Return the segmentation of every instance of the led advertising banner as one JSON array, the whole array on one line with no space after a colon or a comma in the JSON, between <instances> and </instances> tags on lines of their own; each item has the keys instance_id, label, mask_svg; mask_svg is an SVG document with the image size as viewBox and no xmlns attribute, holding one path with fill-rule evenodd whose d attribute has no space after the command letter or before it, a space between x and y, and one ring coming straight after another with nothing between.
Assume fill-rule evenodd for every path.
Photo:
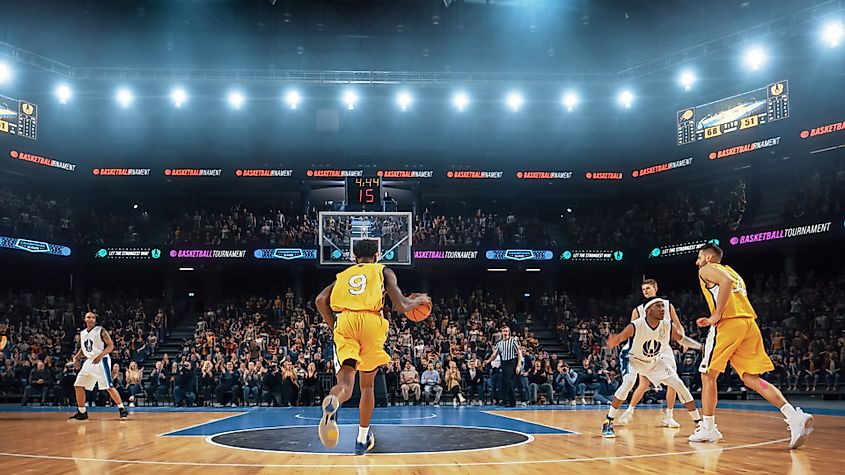
<instances>
[{"instance_id":1,"label":"led advertising banner","mask_svg":"<svg viewBox=\"0 0 845 475\"><path fill-rule=\"evenodd\" d=\"M571 179L573 175L573 171L517 171L515 175L517 179L524 180L531 180L535 179L540 180L566 180Z\"/></svg>"},{"instance_id":2,"label":"led advertising banner","mask_svg":"<svg viewBox=\"0 0 845 475\"><path fill-rule=\"evenodd\" d=\"M632 171L632 177L636 178L667 172L692 165L693 157L683 159L674 161L648 167Z\"/></svg>"},{"instance_id":3,"label":"led advertising banner","mask_svg":"<svg viewBox=\"0 0 845 475\"><path fill-rule=\"evenodd\" d=\"M310 169L306 171L306 176L310 178L335 178L358 177L363 176L363 170L351 170L329 169L310 170Z\"/></svg>"},{"instance_id":4,"label":"led advertising banner","mask_svg":"<svg viewBox=\"0 0 845 475\"><path fill-rule=\"evenodd\" d=\"M604 262L621 262L624 257L624 252L620 250L589 250L563 250L559 256L559 261L573 261L577 262L581 261Z\"/></svg>"},{"instance_id":5,"label":"led advertising banner","mask_svg":"<svg viewBox=\"0 0 845 475\"><path fill-rule=\"evenodd\" d=\"M41 156L18 151L16 150L10 150L10 158L39 165L59 169L70 172L74 172L77 165L72 163L60 161Z\"/></svg>"},{"instance_id":6,"label":"led advertising banner","mask_svg":"<svg viewBox=\"0 0 845 475\"><path fill-rule=\"evenodd\" d=\"M689 241L687 242L669 244L653 248L649 253L648 259L665 258L681 255L692 254L697 253L700 248L706 244L710 243L718 245L721 243L718 239L712 238L713 239Z\"/></svg>"},{"instance_id":7,"label":"led advertising banner","mask_svg":"<svg viewBox=\"0 0 845 475\"><path fill-rule=\"evenodd\" d=\"M141 248L121 247L119 248L100 248L94 255L95 259L104 259L135 260L158 260L162 255L162 251L157 248Z\"/></svg>"},{"instance_id":8,"label":"led advertising banner","mask_svg":"<svg viewBox=\"0 0 845 475\"><path fill-rule=\"evenodd\" d=\"M765 148L773 147L779 145L781 137L779 136L742 145L711 152L708 157L711 160L719 160L732 157L736 155L752 152Z\"/></svg>"},{"instance_id":9,"label":"led advertising banner","mask_svg":"<svg viewBox=\"0 0 845 475\"><path fill-rule=\"evenodd\" d=\"M830 124L815 127L809 130L802 130L800 133L800 137L803 139L812 138L828 134L845 130L845 121L837 122Z\"/></svg>"},{"instance_id":10,"label":"led advertising banner","mask_svg":"<svg viewBox=\"0 0 845 475\"><path fill-rule=\"evenodd\" d=\"M450 179L466 179L473 180L496 179L501 179L503 175L503 171L483 171L461 170L455 171L448 171L446 175Z\"/></svg>"},{"instance_id":11,"label":"led advertising banner","mask_svg":"<svg viewBox=\"0 0 845 475\"><path fill-rule=\"evenodd\" d=\"M290 177L294 174L292 169L237 169L234 174L238 177L248 178L263 177Z\"/></svg>"},{"instance_id":12,"label":"led advertising banner","mask_svg":"<svg viewBox=\"0 0 845 475\"><path fill-rule=\"evenodd\" d=\"M545 261L552 260L555 254L550 250L515 249L508 249L504 250L488 250L484 253L487 260L502 261L508 260L517 261Z\"/></svg>"},{"instance_id":13,"label":"led advertising banner","mask_svg":"<svg viewBox=\"0 0 845 475\"><path fill-rule=\"evenodd\" d=\"M414 259L431 260L474 260L478 258L479 250L414 250Z\"/></svg>"},{"instance_id":14,"label":"led advertising banner","mask_svg":"<svg viewBox=\"0 0 845 475\"><path fill-rule=\"evenodd\" d=\"M170 258L187 259L243 259L246 255L247 251L238 249L233 250L213 249L171 249L169 253Z\"/></svg>"},{"instance_id":15,"label":"led advertising banner","mask_svg":"<svg viewBox=\"0 0 845 475\"><path fill-rule=\"evenodd\" d=\"M253 254L255 258L259 259L294 260L316 260L317 256L317 249L287 248L274 248L270 249L256 249Z\"/></svg>"},{"instance_id":16,"label":"led advertising banner","mask_svg":"<svg viewBox=\"0 0 845 475\"><path fill-rule=\"evenodd\" d=\"M170 177L220 177L222 173L222 169L217 168L211 169L187 168L168 168L164 170L164 175Z\"/></svg>"},{"instance_id":17,"label":"led advertising banner","mask_svg":"<svg viewBox=\"0 0 845 475\"><path fill-rule=\"evenodd\" d=\"M23 251L36 254L44 254L67 257L71 255L71 249L66 246L28 239L12 237L0 236L0 248L5 248L15 250Z\"/></svg>"},{"instance_id":18,"label":"led advertising banner","mask_svg":"<svg viewBox=\"0 0 845 475\"><path fill-rule=\"evenodd\" d=\"M823 222L793 227L783 227L735 236L731 237L729 241L732 246L743 246L774 241L804 237L829 233L831 230L832 221Z\"/></svg>"},{"instance_id":19,"label":"led advertising banner","mask_svg":"<svg viewBox=\"0 0 845 475\"><path fill-rule=\"evenodd\" d=\"M95 176L103 177L110 176L127 176L131 177L142 176L149 176L151 169L149 168L94 168L91 173Z\"/></svg>"},{"instance_id":20,"label":"led advertising banner","mask_svg":"<svg viewBox=\"0 0 845 475\"><path fill-rule=\"evenodd\" d=\"M588 180L623 180L623 173L614 171L609 172L607 171L591 171L585 173L585 178Z\"/></svg>"},{"instance_id":21,"label":"led advertising banner","mask_svg":"<svg viewBox=\"0 0 845 475\"><path fill-rule=\"evenodd\" d=\"M414 179L429 179L434 177L434 170L377 170L377 176L387 179L393 180Z\"/></svg>"}]
</instances>

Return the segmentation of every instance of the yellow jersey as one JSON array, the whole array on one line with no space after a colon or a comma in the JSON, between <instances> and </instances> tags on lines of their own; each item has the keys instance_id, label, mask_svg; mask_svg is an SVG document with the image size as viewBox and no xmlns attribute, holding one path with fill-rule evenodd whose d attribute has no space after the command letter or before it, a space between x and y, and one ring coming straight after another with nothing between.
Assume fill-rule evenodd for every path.
<instances>
[{"instance_id":1,"label":"yellow jersey","mask_svg":"<svg viewBox=\"0 0 845 475\"><path fill-rule=\"evenodd\" d=\"M0 338L0 351L3 351L5 348L7 344L8 339L7 339L6 335L1 335Z\"/></svg>"},{"instance_id":2,"label":"yellow jersey","mask_svg":"<svg viewBox=\"0 0 845 475\"><path fill-rule=\"evenodd\" d=\"M733 283L731 289L724 289L724 291L730 291L730 295L722 316L723 319L730 318L757 318L756 314L748 298L746 286L744 280L729 266L713 263L707 265L709 265L726 272L731 278ZM708 288L706 282L699 276L700 285L711 313L715 312L717 301L721 290L719 285Z\"/></svg>"},{"instance_id":3,"label":"yellow jersey","mask_svg":"<svg viewBox=\"0 0 845 475\"><path fill-rule=\"evenodd\" d=\"M334 312L354 311L381 312L384 304L384 289L383 264L369 263L363 263L354 265L337 274L335 283L330 298L330 306Z\"/></svg>"}]
</instances>

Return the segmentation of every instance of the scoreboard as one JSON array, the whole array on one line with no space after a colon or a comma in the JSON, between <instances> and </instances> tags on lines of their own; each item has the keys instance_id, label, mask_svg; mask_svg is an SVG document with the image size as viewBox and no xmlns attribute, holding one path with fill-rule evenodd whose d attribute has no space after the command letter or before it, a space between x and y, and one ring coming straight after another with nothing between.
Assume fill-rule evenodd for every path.
<instances>
[{"instance_id":1,"label":"scoreboard","mask_svg":"<svg viewBox=\"0 0 845 475\"><path fill-rule=\"evenodd\" d=\"M26 101L13 99L5 96L0 96L0 133L11 134L34 140L37 138L37 117L38 105Z\"/></svg>"},{"instance_id":2,"label":"scoreboard","mask_svg":"<svg viewBox=\"0 0 845 475\"><path fill-rule=\"evenodd\" d=\"M767 85L768 86L710 103L682 110L677 113L677 134L678 146L721 136L728 133L753 128L766 123L783 119L789 117L789 100L788 81L784 80Z\"/></svg>"},{"instance_id":3,"label":"scoreboard","mask_svg":"<svg viewBox=\"0 0 845 475\"><path fill-rule=\"evenodd\" d=\"M346 199L346 206L348 210L382 211L382 182L381 177L362 177L346 177L345 183Z\"/></svg>"}]
</instances>

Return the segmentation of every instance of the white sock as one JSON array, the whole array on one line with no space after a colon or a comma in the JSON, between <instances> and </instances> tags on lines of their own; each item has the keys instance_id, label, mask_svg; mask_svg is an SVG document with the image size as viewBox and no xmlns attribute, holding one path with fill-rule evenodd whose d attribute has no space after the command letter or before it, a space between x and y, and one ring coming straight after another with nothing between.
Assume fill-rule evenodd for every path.
<instances>
[{"instance_id":1,"label":"white sock","mask_svg":"<svg viewBox=\"0 0 845 475\"><path fill-rule=\"evenodd\" d=\"M703 416L703 425L705 429L711 429L715 427L715 415L711 416L705 416L707 415Z\"/></svg>"},{"instance_id":2,"label":"white sock","mask_svg":"<svg viewBox=\"0 0 845 475\"><path fill-rule=\"evenodd\" d=\"M789 403L787 403L781 407L780 410L784 416L788 419L792 419L796 417L798 414L794 407Z\"/></svg>"},{"instance_id":3,"label":"white sock","mask_svg":"<svg viewBox=\"0 0 845 475\"><path fill-rule=\"evenodd\" d=\"M121 409L124 409L125 408L123 403L122 402L118 404L117 407Z\"/></svg>"},{"instance_id":4,"label":"white sock","mask_svg":"<svg viewBox=\"0 0 845 475\"><path fill-rule=\"evenodd\" d=\"M357 442L362 443L366 443L369 429L369 427L363 427L359 426L358 436L357 438Z\"/></svg>"},{"instance_id":5,"label":"white sock","mask_svg":"<svg viewBox=\"0 0 845 475\"><path fill-rule=\"evenodd\" d=\"M695 411L690 411L689 414L692 420L695 421L700 421L701 419L701 417L698 409L693 410Z\"/></svg>"},{"instance_id":6,"label":"white sock","mask_svg":"<svg viewBox=\"0 0 845 475\"><path fill-rule=\"evenodd\" d=\"M626 411L627 412L633 414L635 410L636 406L637 405L629 405Z\"/></svg>"},{"instance_id":7,"label":"white sock","mask_svg":"<svg viewBox=\"0 0 845 475\"><path fill-rule=\"evenodd\" d=\"M666 412L666 416L669 418L673 418L673 409L671 408L667 408Z\"/></svg>"},{"instance_id":8,"label":"white sock","mask_svg":"<svg viewBox=\"0 0 845 475\"><path fill-rule=\"evenodd\" d=\"M82 413L83 414L87 412L87 408L83 405L82 407L78 407L78 412Z\"/></svg>"},{"instance_id":9,"label":"white sock","mask_svg":"<svg viewBox=\"0 0 845 475\"><path fill-rule=\"evenodd\" d=\"M608 418L611 419L615 419L617 416L619 411L618 409L611 406L609 409L608 414Z\"/></svg>"}]
</instances>

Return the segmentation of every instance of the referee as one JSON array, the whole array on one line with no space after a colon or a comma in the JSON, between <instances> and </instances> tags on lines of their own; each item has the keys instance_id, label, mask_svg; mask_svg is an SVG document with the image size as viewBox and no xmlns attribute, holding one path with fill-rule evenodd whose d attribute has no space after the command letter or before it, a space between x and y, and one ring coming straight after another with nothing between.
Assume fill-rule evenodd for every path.
<instances>
[{"instance_id":1,"label":"referee","mask_svg":"<svg viewBox=\"0 0 845 475\"><path fill-rule=\"evenodd\" d=\"M501 329L502 335L502 339L496 343L492 354L484 363L485 365L499 356L501 360L502 378L500 389L500 402L508 407L515 407L516 404L515 399L513 381L514 377L519 374L522 364L523 355L517 337L510 337L510 328L504 325Z\"/></svg>"}]
</instances>

